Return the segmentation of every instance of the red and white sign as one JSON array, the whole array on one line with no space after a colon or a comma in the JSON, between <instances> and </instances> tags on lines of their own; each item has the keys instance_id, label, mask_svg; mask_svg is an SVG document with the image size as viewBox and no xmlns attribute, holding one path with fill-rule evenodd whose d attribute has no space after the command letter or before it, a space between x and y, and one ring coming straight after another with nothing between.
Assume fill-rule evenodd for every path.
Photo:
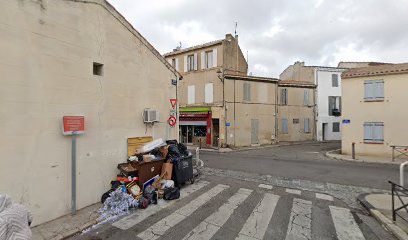
<instances>
[{"instance_id":1,"label":"red and white sign","mask_svg":"<svg viewBox=\"0 0 408 240\"><path fill-rule=\"evenodd\" d=\"M173 109L175 109L177 101L177 99L170 99L170 102Z\"/></svg>"},{"instance_id":2,"label":"red and white sign","mask_svg":"<svg viewBox=\"0 0 408 240\"><path fill-rule=\"evenodd\" d=\"M63 116L63 134L66 135L72 135L83 134L85 130L85 127L84 116Z\"/></svg>"}]
</instances>

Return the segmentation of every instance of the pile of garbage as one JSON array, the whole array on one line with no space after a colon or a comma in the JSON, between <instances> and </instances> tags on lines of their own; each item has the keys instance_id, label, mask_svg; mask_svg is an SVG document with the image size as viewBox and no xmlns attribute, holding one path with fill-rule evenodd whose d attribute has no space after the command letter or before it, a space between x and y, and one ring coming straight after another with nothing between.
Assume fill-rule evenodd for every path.
<instances>
[{"instance_id":1,"label":"pile of garbage","mask_svg":"<svg viewBox=\"0 0 408 240\"><path fill-rule=\"evenodd\" d=\"M178 199L180 196L180 187L185 181L189 180L193 183L192 155L183 144L178 143L175 139L164 142L161 138L147 143L137 149L134 155L129 157L126 162L118 165L120 172L117 176L116 180L111 181L111 189L104 193L101 198L103 205L99 211L100 215L98 222L107 221L115 219L121 216L129 214L130 210L138 208L143 209L152 204L157 204L159 199L168 200Z\"/></svg>"}]
</instances>

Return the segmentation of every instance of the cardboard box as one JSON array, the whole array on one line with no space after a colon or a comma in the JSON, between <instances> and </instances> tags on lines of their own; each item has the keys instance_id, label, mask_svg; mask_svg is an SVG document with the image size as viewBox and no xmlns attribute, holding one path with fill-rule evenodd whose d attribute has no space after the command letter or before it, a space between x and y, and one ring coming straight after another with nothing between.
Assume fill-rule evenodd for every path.
<instances>
[{"instance_id":1,"label":"cardboard box","mask_svg":"<svg viewBox=\"0 0 408 240\"><path fill-rule=\"evenodd\" d=\"M173 164L169 162L167 163L163 163L162 168L161 174L161 178L167 180L171 180L172 176L172 174Z\"/></svg>"},{"instance_id":2,"label":"cardboard box","mask_svg":"<svg viewBox=\"0 0 408 240\"><path fill-rule=\"evenodd\" d=\"M146 154L147 155L143 155L143 162L150 162L156 157L154 155Z\"/></svg>"}]
</instances>

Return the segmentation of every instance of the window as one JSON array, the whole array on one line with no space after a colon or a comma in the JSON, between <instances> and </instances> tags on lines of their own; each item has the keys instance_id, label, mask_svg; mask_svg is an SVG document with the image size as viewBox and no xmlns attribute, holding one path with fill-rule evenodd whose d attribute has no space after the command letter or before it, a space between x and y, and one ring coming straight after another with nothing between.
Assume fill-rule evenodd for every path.
<instances>
[{"instance_id":1,"label":"window","mask_svg":"<svg viewBox=\"0 0 408 240\"><path fill-rule=\"evenodd\" d=\"M384 129L384 124L381 122L365 122L364 125L364 142L369 143L383 143L384 139L383 135Z\"/></svg>"},{"instance_id":2,"label":"window","mask_svg":"<svg viewBox=\"0 0 408 240\"><path fill-rule=\"evenodd\" d=\"M282 118L282 126L281 133L283 134L287 134L288 132L288 120L284 118L283 120Z\"/></svg>"},{"instance_id":3,"label":"window","mask_svg":"<svg viewBox=\"0 0 408 240\"><path fill-rule=\"evenodd\" d=\"M339 86L338 79L338 74L332 74L332 87L338 87Z\"/></svg>"},{"instance_id":4,"label":"window","mask_svg":"<svg viewBox=\"0 0 408 240\"><path fill-rule=\"evenodd\" d=\"M212 50L210 51L206 51L205 54L205 68L212 68L213 66L213 52Z\"/></svg>"},{"instance_id":5,"label":"window","mask_svg":"<svg viewBox=\"0 0 408 240\"><path fill-rule=\"evenodd\" d=\"M288 93L287 89L281 89L280 94L280 104L283 105L288 105Z\"/></svg>"},{"instance_id":6,"label":"window","mask_svg":"<svg viewBox=\"0 0 408 240\"><path fill-rule=\"evenodd\" d=\"M329 96L328 99L329 103L328 110L329 111L328 114L330 116L340 116L341 114L341 97L339 96Z\"/></svg>"},{"instance_id":7,"label":"window","mask_svg":"<svg viewBox=\"0 0 408 240\"><path fill-rule=\"evenodd\" d=\"M99 63L93 62L93 75L103 76L103 64Z\"/></svg>"},{"instance_id":8,"label":"window","mask_svg":"<svg viewBox=\"0 0 408 240\"><path fill-rule=\"evenodd\" d=\"M250 101L251 99L251 87L249 82L244 82L243 89L243 100L246 101Z\"/></svg>"},{"instance_id":9,"label":"window","mask_svg":"<svg viewBox=\"0 0 408 240\"><path fill-rule=\"evenodd\" d=\"M310 133L310 127L309 122L310 122L309 118L305 118L304 121L304 132L306 133Z\"/></svg>"},{"instance_id":10,"label":"window","mask_svg":"<svg viewBox=\"0 0 408 240\"><path fill-rule=\"evenodd\" d=\"M340 132L340 123L338 122L333 122L332 125L332 132Z\"/></svg>"},{"instance_id":11,"label":"window","mask_svg":"<svg viewBox=\"0 0 408 240\"><path fill-rule=\"evenodd\" d=\"M299 119L293 119L293 124L299 124Z\"/></svg>"},{"instance_id":12,"label":"window","mask_svg":"<svg viewBox=\"0 0 408 240\"><path fill-rule=\"evenodd\" d=\"M194 55L188 55L187 58L187 71L192 71L195 69L194 65L195 67Z\"/></svg>"},{"instance_id":13,"label":"window","mask_svg":"<svg viewBox=\"0 0 408 240\"><path fill-rule=\"evenodd\" d=\"M176 65L176 59L174 58L172 59L171 60L171 64L175 69Z\"/></svg>"},{"instance_id":14,"label":"window","mask_svg":"<svg viewBox=\"0 0 408 240\"><path fill-rule=\"evenodd\" d=\"M384 99L384 81L382 80L366 80L368 81L364 81L364 100L367 101L383 101Z\"/></svg>"},{"instance_id":15,"label":"window","mask_svg":"<svg viewBox=\"0 0 408 240\"><path fill-rule=\"evenodd\" d=\"M206 83L205 86L205 103L213 103L213 83Z\"/></svg>"},{"instance_id":16,"label":"window","mask_svg":"<svg viewBox=\"0 0 408 240\"><path fill-rule=\"evenodd\" d=\"M304 100L303 105L305 106L309 106L310 101L309 98L309 90L305 89L304 92Z\"/></svg>"},{"instance_id":17,"label":"window","mask_svg":"<svg viewBox=\"0 0 408 240\"><path fill-rule=\"evenodd\" d=\"M188 104L195 104L195 87L194 85L190 85L189 87L188 85Z\"/></svg>"}]
</instances>

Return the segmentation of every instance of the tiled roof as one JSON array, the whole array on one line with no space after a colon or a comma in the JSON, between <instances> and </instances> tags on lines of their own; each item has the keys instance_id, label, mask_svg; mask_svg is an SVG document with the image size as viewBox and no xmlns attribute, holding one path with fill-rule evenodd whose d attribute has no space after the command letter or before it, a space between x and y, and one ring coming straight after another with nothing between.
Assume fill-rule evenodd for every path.
<instances>
[{"instance_id":1,"label":"tiled roof","mask_svg":"<svg viewBox=\"0 0 408 240\"><path fill-rule=\"evenodd\" d=\"M281 86L304 86L315 87L315 84L311 82L305 81L289 80L279 80L278 84Z\"/></svg>"},{"instance_id":2,"label":"tiled roof","mask_svg":"<svg viewBox=\"0 0 408 240\"><path fill-rule=\"evenodd\" d=\"M193 50L199 49L215 45L222 43L223 40L217 40L215 41L210 42L203 44L194 46L187 48L174 51L167 53L166 52L163 56L165 57L175 55L186 52Z\"/></svg>"},{"instance_id":3,"label":"tiled roof","mask_svg":"<svg viewBox=\"0 0 408 240\"><path fill-rule=\"evenodd\" d=\"M375 76L384 75L395 74L408 73L408 63L403 63L399 64L390 64L371 66L367 67L350 69L351 70L346 71L342 74L342 78L353 78L367 76Z\"/></svg>"},{"instance_id":4,"label":"tiled roof","mask_svg":"<svg viewBox=\"0 0 408 240\"><path fill-rule=\"evenodd\" d=\"M261 77L253 76L238 74L225 74L224 77L226 79L236 79L250 81L256 81L271 82L275 82L279 80L275 78Z\"/></svg>"}]
</instances>

